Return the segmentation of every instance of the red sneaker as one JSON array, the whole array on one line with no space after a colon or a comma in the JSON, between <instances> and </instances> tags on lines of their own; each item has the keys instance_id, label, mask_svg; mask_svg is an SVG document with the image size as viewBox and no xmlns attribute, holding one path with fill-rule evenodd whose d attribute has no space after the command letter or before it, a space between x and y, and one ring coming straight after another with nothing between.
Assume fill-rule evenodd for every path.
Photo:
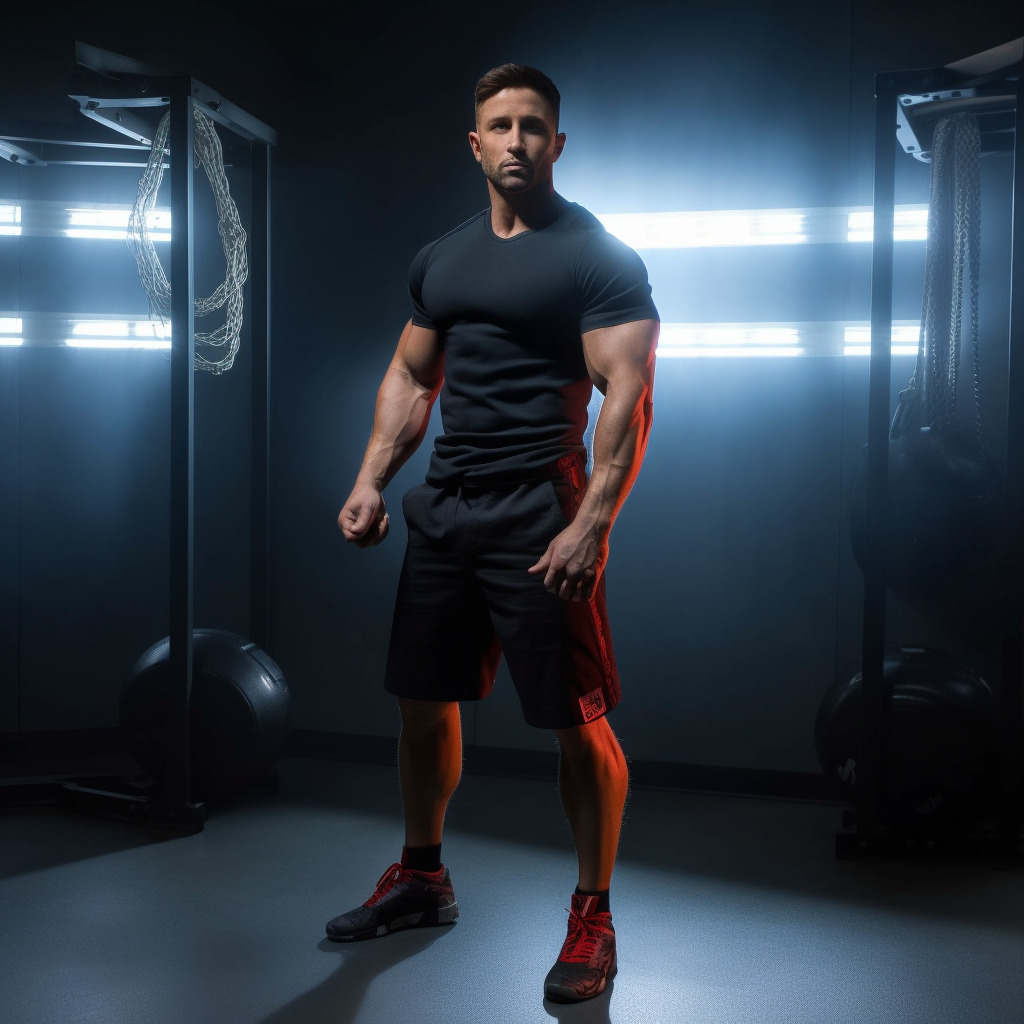
<instances>
[{"instance_id":1,"label":"red sneaker","mask_svg":"<svg viewBox=\"0 0 1024 1024\"><path fill-rule=\"evenodd\" d=\"M574 894L569 913L567 936L558 959L546 976L544 990L546 999L556 1002L577 1002L595 997L605 990L608 981L615 976L617 969L615 935L610 912L596 912L597 897Z\"/></svg>"},{"instance_id":2,"label":"red sneaker","mask_svg":"<svg viewBox=\"0 0 1024 1024\"><path fill-rule=\"evenodd\" d=\"M372 895L361 906L330 921L326 927L327 937L333 941L355 941L380 936L405 928L431 926L453 923L458 916L458 908L448 870L443 865L437 872L424 872L405 868L399 863L395 863L381 876Z\"/></svg>"}]
</instances>

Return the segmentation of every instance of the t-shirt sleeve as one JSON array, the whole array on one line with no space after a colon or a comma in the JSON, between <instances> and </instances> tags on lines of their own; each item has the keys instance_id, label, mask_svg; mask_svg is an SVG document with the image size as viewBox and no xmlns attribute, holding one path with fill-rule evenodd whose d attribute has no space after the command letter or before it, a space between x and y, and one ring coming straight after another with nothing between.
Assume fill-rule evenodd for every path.
<instances>
[{"instance_id":1,"label":"t-shirt sleeve","mask_svg":"<svg viewBox=\"0 0 1024 1024\"><path fill-rule=\"evenodd\" d=\"M422 293L423 282L425 274L427 258L430 246L425 246L415 257L410 266L408 281L408 289L412 305L412 322L416 326L432 329L436 327L424 307Z\"/></svg>"},{"instance_id":2,"label":"t-shirt sleeve","mask_svg":"<svg viewBox=\"0 0 1024 1024\"><path fill-rule=\"evenodd\" d=\"M598 328L612 326L643 319L660 319L653 297L646 266L636 252L615 236L606 232L597 232L588 241L581 252L577 269L578 278L584 299L580 329L582 333Z\"/></svg>"}]
</instances>

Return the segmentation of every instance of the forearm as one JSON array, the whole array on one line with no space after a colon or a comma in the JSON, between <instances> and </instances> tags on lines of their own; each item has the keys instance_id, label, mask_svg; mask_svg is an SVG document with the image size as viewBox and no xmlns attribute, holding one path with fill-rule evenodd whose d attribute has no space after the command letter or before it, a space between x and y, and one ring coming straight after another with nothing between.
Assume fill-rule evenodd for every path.
<instances>
[{"instance_id":1,"label":"forearm","mask_svg":"<svg viewBox=\"0 0 1024 1024\"><path fill-rule=\"evenodd\" d=\"M609 532L638 475L647 447L653 412L651 382L641 377L631 377L627 380L610 381L594 431L591 473L587 491L576 518L593 527L603 537Z\"/></svg>"},{"instance_id":2,"label":"forearm","mask_svg":"<svg viewBox=\"0 0 1024 1024\"><path fill-rule=\"evenodd\" d=\"M373 427L357 478L358 483L382 490L419 446L426 431L433 405L440 385L428 387L420 383L405 369L392 363L385 374L376 398Z\"/></svg>"}]
</instances>

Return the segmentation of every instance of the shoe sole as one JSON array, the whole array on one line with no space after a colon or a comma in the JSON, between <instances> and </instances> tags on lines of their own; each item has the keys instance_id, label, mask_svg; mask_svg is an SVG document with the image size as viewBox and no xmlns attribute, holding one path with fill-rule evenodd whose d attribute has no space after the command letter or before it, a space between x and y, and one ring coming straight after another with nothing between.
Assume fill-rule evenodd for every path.
<instances>
[{"instance_id":1,"label":"shoe sole","mask_svg":"<svg viewBox=\"0 0 1024 1024\"><path fill-rule=\"evenodd\" d=\"M551 1002L563 1004L587 1001L600 995L606 990L607 984L617 975L617 957L612 963L605 977L597 991L589 995L581 996L575 993L571 989L558 986L545 986L545 999Z\"/></svg>"},{"instance_id":2,"label":"shoe sole","mask_svg":"<svg viewBox=\"0 0 1024 1024\"><path fill-rule=\"evenodd\" d=\"M374 927L367 928L345 935L327 933L327 938L332 941L339 942L359 941L383 936L395 931L418 927L429 927L453 924L458 916L458 905L454 902L451 906L435 910L412 913Z\"/></svg>"}]
</instances>

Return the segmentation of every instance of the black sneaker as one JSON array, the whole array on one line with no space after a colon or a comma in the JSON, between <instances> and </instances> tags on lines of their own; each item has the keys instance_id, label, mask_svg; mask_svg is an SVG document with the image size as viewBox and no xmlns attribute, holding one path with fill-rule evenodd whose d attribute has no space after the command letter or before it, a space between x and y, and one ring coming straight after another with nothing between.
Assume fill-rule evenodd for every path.
<instances>
[{"instance_id":1,"label":"black sneaker","mask_svg":"<svg viewBox=\"0 0 1024 1024\"><path fill-rule=\"evenodd\" d=\"M581 895L573 893L567 935L558 959L545 978L544 992L547 999L562 1003L577 1002L595 997L604 991L609 980L615 976L617 969L615 935L610 912L595 912L598 897Z\"/></svg>"},{"instance_id":2,"label":"black sneaker","mask_svg":"<svg viewBox=\"0 0 1024 1024\"><path fill-rule=\"evenodd\" d=\"M437 872L424 872L405 868L399 862L391 865L379 880L373 893L363 905L330 921L326 927L327 937L333 941L355 941L380 936L405 928L431 926L453 923L458 916L458 908L448 870L443 865Z\"/></svg>"}]
</instances>

